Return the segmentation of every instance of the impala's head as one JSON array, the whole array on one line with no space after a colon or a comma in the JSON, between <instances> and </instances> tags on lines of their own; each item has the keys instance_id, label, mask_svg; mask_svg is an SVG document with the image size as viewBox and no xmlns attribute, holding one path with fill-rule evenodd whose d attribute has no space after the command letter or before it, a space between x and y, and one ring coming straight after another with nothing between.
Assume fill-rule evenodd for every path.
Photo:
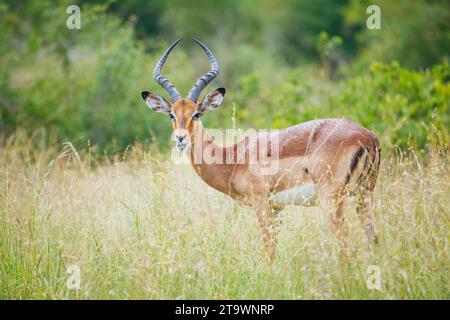
<instances>
[{"instance_id":1,"label":"impala's head","mask_svg":"<svg viewBox=\"0 0 450 320\"><path fill-rule=\"evenodd\" d=\"M188 146L188 142L193 132L194 126L194 121L199 120L202 115L208 110L216 109L222 103L225 92L225 88L219 88L214 90L205 96L203 100L199 103L198 98L203 89L218 75L219 71L218 64L212 52L201 42L194 38L192 39L201 46L207 55L211 65L211 71L203 75L195 84L184 100L173 84L170 83L168 79L160 75L161 70L172 49L182 40L180 39L173 43L166 51L156 65L153 71L153 78L168 92L171 103L162 97L144 90L141 94L149 108L154 111L163 113L167 115L172 123L177 150L183 151Z\"/></svg>"}]
</instances>

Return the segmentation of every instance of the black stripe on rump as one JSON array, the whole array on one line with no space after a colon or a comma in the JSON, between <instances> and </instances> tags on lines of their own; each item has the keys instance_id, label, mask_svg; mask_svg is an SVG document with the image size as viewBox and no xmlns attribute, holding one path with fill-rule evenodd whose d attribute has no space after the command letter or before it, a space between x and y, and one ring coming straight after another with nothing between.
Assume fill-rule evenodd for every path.
<instances>
[{"instance_id":1,"label":"black stripe on rump","mask_svg":"<svg viewBox=\"0 0 450 320\"><path fill-rule=\"evenodd\" d=\"M354 155L351 162L350 167L350 174L352 174L358 164L359 160L364 153L365 149L362 147L360 147Z\"/></svg>"},{"instance_id":2,"label":"black stripe on rump","mask_svg":"<svg viewBox=\"0 0 450 320\"><path fill-rule=\"evenodd\" d=\"M360 147L353 156L350 166L350 172L347 174L346 179L346 185L350 180L350 178L353 172L357 166L359 161L359 160L364 153L365 149L362 147Z\"/></svg>"}]
</instances>

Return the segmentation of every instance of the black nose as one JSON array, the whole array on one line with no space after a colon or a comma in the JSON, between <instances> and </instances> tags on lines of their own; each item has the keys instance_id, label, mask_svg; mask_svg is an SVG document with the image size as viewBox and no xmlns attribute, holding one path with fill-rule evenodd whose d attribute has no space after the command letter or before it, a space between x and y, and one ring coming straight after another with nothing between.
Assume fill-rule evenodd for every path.
<instances>
[{"instance_id":1,"label":"black nose","mask_svg":"<svg viewBox=\"0 0 450 320\"><path fill-rule=\"evenodd\" d=\"M182 136L177 136L178 141L181 142L183 141L186 136L186 134Z\"/></svg>"},{"instance_id":2,"label":"black nose","mask_svg":"<svg viewBox=\"0 0 450 320\"><path fill-rule=\"evenodd\" d=\"M150 94L151 93L147 91L143 91L141 94L142 97L145 101L146 99Z\"/></svg>"}]
</instances>

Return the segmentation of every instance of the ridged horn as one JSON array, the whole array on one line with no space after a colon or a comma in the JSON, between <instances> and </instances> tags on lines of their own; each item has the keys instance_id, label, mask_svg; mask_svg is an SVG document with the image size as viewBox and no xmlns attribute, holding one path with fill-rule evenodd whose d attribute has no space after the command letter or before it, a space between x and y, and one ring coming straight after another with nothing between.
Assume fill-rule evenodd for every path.
<instances>
[{"instance_id":1,"label":"ridged horn","mask_svg":"<svg viewBox=\"0 0 450 320\"><path fill-rule=\"evenodd\" d=\"M165 52L156 65L153 71L152 75L155 80L168 92L170 99L174 102L182 98L180 94L172 83L166 78L165 77L160 75L161 70L165 63L170 53L173 49L182 39L180 38L180 39L176 40Z\"/></svg>"},{"instance_id":2,"label":"ridged horn","mask_svg":"<svg viewBox=\"0 0 450 320\"><path fill-rule=\"evenodd\" d=\"M195 38L191 38L199 45L200 45L205 52L210 62L211 66L211 71L203 75L195 84L190 91L187 97L192 101L197 102L199 96L203 89L215 78L216 78L219 72L218 62L209 48L204 44Z\"/></svg>"}]
</instances>

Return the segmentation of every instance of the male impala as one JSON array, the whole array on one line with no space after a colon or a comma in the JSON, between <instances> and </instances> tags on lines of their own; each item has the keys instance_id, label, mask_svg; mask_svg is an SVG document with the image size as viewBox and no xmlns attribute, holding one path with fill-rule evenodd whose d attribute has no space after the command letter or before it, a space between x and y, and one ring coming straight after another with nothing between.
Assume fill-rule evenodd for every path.
<instances>
[{"instance_id":1,"label":"male impala","mask_svg":"<svg viewBox=\"0 0 450 320\"><path fill-rule=\"evenodd\" d=\"M321 206L329 212L333 228L341 242L346 239L342 231L344 202L349 195L357 195L357 211L365 225L367 234L373 242L377 239L370 207L380 163L380 144L375 134L355 123L345 119L323 119L310 121L268 134L258 133L248 136L232 146L224 147L217 145L204 129L200 118L206 111L215 109L222 103L225 92L225 88L218 88L206 95L199 104L198 99L201 92L219 73L218 64L212 52L201 42L193 38L204 50L211 64L211 70L199 79L184 99L168 79L159 74L170 52L182 39L175 41L161 57L153 72L153 78L168 92L171 102L157 95L144 91L141 96L152 110L163 113L170 117L178 150L183 151L189 148L190 158L194 170L207 184L237 201L255 208L262 233L265 250L269 259L273 262L281 219L277 213L286 205L315 205L317 197ZM261 141L268 142L268 148L264 149L268 156L275 152L277 159L277 167L268 174L263 163L251 162L251 155L262 151L258 147ZM208 154L219 155L220 162L202 161L207 148Z\"/></svg>"}]
</instances>

